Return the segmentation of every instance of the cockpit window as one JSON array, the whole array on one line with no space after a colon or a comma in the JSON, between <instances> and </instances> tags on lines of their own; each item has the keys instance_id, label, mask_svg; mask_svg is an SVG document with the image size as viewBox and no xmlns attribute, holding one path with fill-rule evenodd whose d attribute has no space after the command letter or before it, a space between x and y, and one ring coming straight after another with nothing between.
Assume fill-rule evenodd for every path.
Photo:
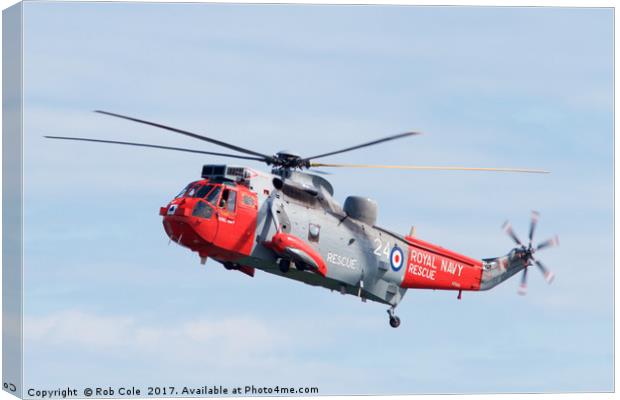
<instances>
[{"instance_id":1,"label":"cockpit window","mask_svg":"<svg viewBox=\"0 0 620 400\"><path fill-rule=\"evenodd\" d=\"M216 188L209 193L206 199L207 201L215 206L217 205L217 201L219 197L221 191L221 187L219 186L218 186Z\"/></svg>"},{"instance_id":2,"label":"cockpit window","mask_svg":"<svg viewBox=\"0 0 620 400\"><path fill-rule=\"evenodd\" d=\"M203 198L216 186L212 184L201 185L197 181L189 184L174 198L189 197Z\"/></svg>"},{"instance_id":3,"label":"cockpit window","mask_svg":"<svg viewBox=\"0 0 620 400\"><path fill-rule=\"evenodd\" d=\"M198 186L196 185L191 185L187 190L185 194L185 196L190 197L194 197L195 194Z\"/></svg>"},{"instance_id":4,"label":"cockpit window","mask_svg":"<svg viewBox=\"0 0 620 400\"><path fill-rule=\"evenodd\" d=\"M221 198L219 202L219 208L226 210L229 212L234 213L236 208L236 191L225 188L223 191Z\"/></svg>"},{"instance_id":5,"label":"cockpit window","mask_svg":"<svg viewBox=\"0 0 620 400\"><path fill-rule=\"evenodd\" d=\"M198 201L195 206L192 213L192 216L208 219L212 217L213 211L212 207L203 201Z\"/></svg>"},{"instance_id":6,"label":"cockpit window","mask_svg":"<svg viewBox=\"0 0 620 400\"><path fill-rule=\"evenodd\" d=\"M219 207L222 208L226 209L229 194L229 190L227 189L225 189L223 193L219 202Z\"/></svg>"},{"instance_id":7,"label":"cockpit window","mask_svg":"<svg viewBox=\"0 0 620 400\"><path fill-rule=\"evenodd\" d=\"M214 185L205 185L196 190L196 192L193 197L199 198L203 198L204 197L213 189Z\"/></svg>"},{"instance_id":8,"label":"cockpit window","mask_svg":"<svg viewBox=\"0 0 620 400\"><path fill-rule=\"evenodd\" d=\"M230 191L229 193L227 205L227 210L232 213L236 212L235 211L236 205L236 192L234 191Z\"/></svg>"},{"instance_id":9,"label":"cockpit window","mask_svg":"<svg viewBox=\"0 0 620 400\"><path fill-rule=\"evenodd\" d=\"M184 196L188 191L190 188L196 185L197 181L196 181L188 184L175 198L180 198Z\"/></svg>"}]
</instances>

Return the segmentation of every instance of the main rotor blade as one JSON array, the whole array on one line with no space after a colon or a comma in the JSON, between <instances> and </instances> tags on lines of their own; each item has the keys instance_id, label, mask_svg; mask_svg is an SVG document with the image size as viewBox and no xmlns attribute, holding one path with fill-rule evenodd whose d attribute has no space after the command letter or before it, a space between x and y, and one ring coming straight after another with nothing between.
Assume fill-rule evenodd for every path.
<instances>
[{"instance_id":1,"label":"main rotor blade","mask_svg":"<svg viewBox=\"0 0 620 400\"><path fill-rule=\"evenodd\" d=\"M261 158L230 154L203 151L184 148L157 145L129 142L115 141L85 138L73 137L51 136L44 136L45 138L54 139L80 141L102 143L115 144L162 149L180 151L194 153L211 155L229 157L248 160L265 161Z\"/></svg>"},{"instance_id":2,"label":"main rotor blade","mask_svg":"<svg viewBox=\"0 0 620 400\"><path fill-rule=\"evenodd\" d=\"M529 239L529 245L531 246L535 229L540 215L537 211L532 211L531 218L530 228L528 237Z\"/></svg>"},{"instance_id":3,"label":"main rotor blade","mask_svg":"<svg viewBox=\"0 0 620 400\"><path fill-rule=\"evenodd\" d=\"M354 150L361 148L370 146L389 141L399 139L401 138L421 134L418 132L406 132L399 134L393 135L382 138L369 142L330 152L310 157L304 158L305 162L306 161L317 158L329 156L346 152Z\"/></svg>"},{"instance_id":4,"label":"main rotor blade","mask_svg":"<svg viewBox=\"0 0 620 400\"><path fill-rule=\"evenodd\" d=\"M514 242L520 246L523 246L522 242L520 241L514 232L511 225L509 221L504 221L506 222L502 225L502 229L512 238Z\"/></svg>"},{"instance_id":5,"label":"main rotor blade","mask_svg":"<svg viewBox=\"0 0 620 400\"><path fill-rule=\"evenodd\" d=\"M438 170L461 171L478 171L501 172L532 173L549 173L549 171L530 169L500 168L465 167L435 166L417 166L395 165L379 165L357 164L331 164L315 162L311 162L309 167L332 167L355 168L368 168L391 169L416 170Z\"/></svg>"},{"instance_id":6,"label":"main rotor blade","mask_svg":"<svg viewBox=\"0 0 620 400\"><path fill-rule=\"evenodd\" d=\"M536 251L549 247L554 247L559 245L559 238L557 235L552 238L542 242L536 247Z\"/></svg>"},{"instance_id":7,"label":"main rotor blade","mask_svg":"<svg viewBox=\"0 0 620 400\"><path fill-rule=\"evenodd\" d=\"M257 152L224 142L219 140L213 139L208 137L172 127L157 123L136 118L114 113L100 110L95 110L94 112L106 115L124 119L148 125L160 128L185 135L191 137L211 143L233 150L243 153L261 157L263 161L269 161L273 160L273 157L268 155Z\"/></svg>"}]
</instances>

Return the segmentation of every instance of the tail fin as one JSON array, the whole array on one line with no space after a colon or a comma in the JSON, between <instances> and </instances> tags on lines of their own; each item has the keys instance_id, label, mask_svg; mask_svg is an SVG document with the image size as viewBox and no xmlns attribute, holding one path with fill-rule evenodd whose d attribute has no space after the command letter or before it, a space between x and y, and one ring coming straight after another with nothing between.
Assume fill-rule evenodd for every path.
<instances>
[{"instance_id":1,"label":"tail fin","mask_svg":"<svg viewBox=\"0 0 620 400\"><path fill-rule=\"evenodd\" d=\"M483 259L483 268L480 286L480 290L487 290L492 288L510 278L517 273L525 269L528 264L527 259L524 259L519 249L512 249L507 255L500 257L485 259Z\"/></svg>"}]
</instances>

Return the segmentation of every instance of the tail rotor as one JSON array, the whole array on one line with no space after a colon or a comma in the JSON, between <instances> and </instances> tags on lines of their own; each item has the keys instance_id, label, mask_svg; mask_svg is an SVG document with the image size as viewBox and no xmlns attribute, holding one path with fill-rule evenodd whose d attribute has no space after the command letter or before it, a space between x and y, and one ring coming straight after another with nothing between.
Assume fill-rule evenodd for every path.
<instances>
[{"instance_id":1,"label":"tail rotor","mask_svg":"<svg viewBox=\"0 0 620 400\"><path fill-rule=\"evenodd\" d=\"M536 251L549 247L554 247L559 246L559 238L557 235L552 238L542 242L536 247Z\"/></svg>"},{"instance_id":2,"label":"tail rotor","mask_svg":"<svg viewBox=\"0 0 620 400\"><path fill-rule=\"evenodd\" d=\"M524 246L522 243L516 235L512 228L512 226L509 221L507 221L503 224L502 228L513 240L516 244L520 246Z\"/></svg>"},{"instance_id":3,"label":"tail rotor","mask_svg":"<svg viewBox=\"0 0 620 400\"><path fill-rule=\"evenodd\" d=\"M518 291L519 294L521 295L525 295L527 292L527 266L523 271L520 285Z\"/></svg>"},{"instance_id":4,"label":"tail rotor","mask_svg":"<svg viewBox=\"0 0 620 400\"><path fill-rule=\"evenodd\" d=\"M535 246L533 244L533 239L535 231L540 215L537 211L532 211L528 236L528 242L527 246L520 241L512 228L511 224L507 221L503 224L502 228L506 233L518 246L515 250L516 256L523 259L524 267L521 279L521 283L518 292L520 295L525 295L527 291L527 275L528 267L532 265L536 265L543 275L546 282L550 284L556 276L541 262L534 257L534 253L540 250L547 248L555 247L559 245L559 239L557 235L550 239L544 241Z\"/></svg>"},{"instance_id":5,"label":"tail rotor","mask_svg":"<svg viewBox=\"0 0 620 400\"><path fill-rule=\"evenodd\" d=\"M550 284L553 280L555 276L555 274L547 269L540 261L536 260L534 260L535 264L541 271L546 281Z\"/></svg>"}]
</instances>

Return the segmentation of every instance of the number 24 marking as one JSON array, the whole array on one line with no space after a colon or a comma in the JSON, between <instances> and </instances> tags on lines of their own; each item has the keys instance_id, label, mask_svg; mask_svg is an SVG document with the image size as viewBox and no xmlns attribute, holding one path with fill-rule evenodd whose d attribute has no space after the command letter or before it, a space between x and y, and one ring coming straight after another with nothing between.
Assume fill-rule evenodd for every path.
<instances>
[{"instance_id":1,"label":"number 24 marking","mask_svg":"<svg viewBox=\"0 0 620 400\"><path fill-rule=\"evenodd\" d=\"M391 246L389 242L383 243L380 239L376 238L375 237L374 242L376 247L374 250L374 254L380 257L384 254L389 260Z\"/></svg>"}]
</instances>

